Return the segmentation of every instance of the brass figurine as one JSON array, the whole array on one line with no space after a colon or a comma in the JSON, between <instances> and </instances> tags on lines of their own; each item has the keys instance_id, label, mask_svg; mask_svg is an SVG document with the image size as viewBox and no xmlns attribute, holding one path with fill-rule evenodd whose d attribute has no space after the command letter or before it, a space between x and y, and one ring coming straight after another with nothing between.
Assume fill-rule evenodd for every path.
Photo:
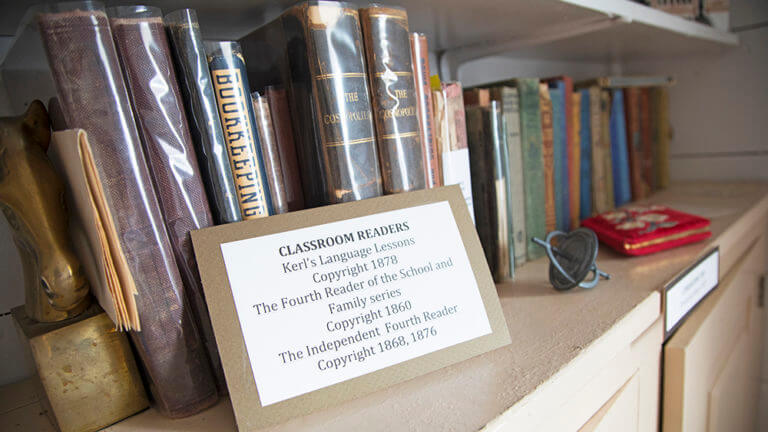
<instances>
[{"instance_id":1,"label":"brass figurine","mask_svg":"<svg viewBox=\"0 0 768 432\"><path fill-rule=\"evenodd\" d=\"M89 288L79 261L72 249L68 235L66 210L64 204L64 184L45 154L51 137L48 115L41 101L33 101L23 116L0 118L0 205L13 231L15 243L21 257L25 280L25 303L27 316L39 322L53 322L75 317L90 305Z\"/></svg>"}]
</instances>

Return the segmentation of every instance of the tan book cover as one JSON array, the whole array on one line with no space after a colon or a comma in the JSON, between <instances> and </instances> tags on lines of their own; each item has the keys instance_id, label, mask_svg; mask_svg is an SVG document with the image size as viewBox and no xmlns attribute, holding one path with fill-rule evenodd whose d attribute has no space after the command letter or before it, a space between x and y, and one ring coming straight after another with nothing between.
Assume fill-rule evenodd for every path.
<instances>
[{"instance_id":1,"label":"tan book cover","mask_svg":"<svg viewBox=\"0 0 768 432\"><path fill-rule=\"evenodd\" d=\"M549 232L556 230L555 195L554 162L554 146L552 108L552 102L550 96L548 87L546 83L541 83L539 86L541 117L542 133L542 151L545 194L545 215L546 231Z\"/></svg>"}]
</instances>

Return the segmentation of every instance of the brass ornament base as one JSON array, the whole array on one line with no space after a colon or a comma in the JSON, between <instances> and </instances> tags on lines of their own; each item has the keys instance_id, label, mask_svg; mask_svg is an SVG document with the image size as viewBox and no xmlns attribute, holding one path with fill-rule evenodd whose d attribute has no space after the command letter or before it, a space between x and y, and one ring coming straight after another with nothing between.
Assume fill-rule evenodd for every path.
<instances>
[{"instance_id":1,"label":"brass ornament base","mask_svg":"<svg viewBox=\"0 0 768 432\"><path fill-rule=\"evenodd\" d=\"M23 338L28 343L41 385L40 401L53 425L63 432L96 431L119 421L148 407L149 403L126 335L116 330L114 324L101 308L94 304L74 319L53 323L38 323L28 317L23 306L13 308L11 312Z\"/></svg>"}]
</instances>

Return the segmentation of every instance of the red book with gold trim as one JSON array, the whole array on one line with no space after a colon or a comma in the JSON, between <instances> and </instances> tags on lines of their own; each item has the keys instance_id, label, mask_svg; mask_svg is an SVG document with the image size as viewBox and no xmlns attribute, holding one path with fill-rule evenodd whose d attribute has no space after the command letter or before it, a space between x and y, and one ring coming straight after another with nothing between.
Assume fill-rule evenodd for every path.
<instances>
[{"instance_id":1,"label":"red book with gold trim","mask_svg":"<svg viewBox=\"0 0 768 432\"><path fill-rule=\"evenodd\" d=\"M711 236L710 225L710 220L702 217L674 210L665 206L655 205L647 206L631 206L604 213L582 221L582 226L587 227L595 231L600 241L617 251L624 254L633 256L650 254L706 239Z\"/></svg>"}]
</instances>

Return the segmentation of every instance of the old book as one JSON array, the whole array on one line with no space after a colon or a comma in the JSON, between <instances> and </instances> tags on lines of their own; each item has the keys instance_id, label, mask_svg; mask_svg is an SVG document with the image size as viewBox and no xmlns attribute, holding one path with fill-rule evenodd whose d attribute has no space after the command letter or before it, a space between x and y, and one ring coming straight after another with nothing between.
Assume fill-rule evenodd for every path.
<instances>
[{"instance_id":1,"label":"old book","mask_svg":"<svg viewBox=\"0 0 768 432\"><path fill-rule=\"evenodd\" d=\"M493 100L501 101L502 107L502 113L506 128L506 143L509 156L509 172L507 180L511 211L510 215L514 248L515 265L520 266L526 261L527 236L525 226L525 202L521 137L520 132L520 117L518 88L509 86L498 86L490 89Z\"/></svg>"},{"instance_id":2,"label":"old book","mask_svg":"<svg viewBox=\"0 0 768 432\"><path fill-rule=\"evenodd\" d=\"M563 91L559 88L555 87L549 89L552 107L553 137L553 157L556 229L567 233L570 229L569 217L570 211L568 177L568 168L566 112L565 108Z\"/></svg>"},{"instance_id":3,"label":"old book","mask_svg":"<svg viewBox=\"0 0 768 432\"><path fill-rule=\"evenodd\" d=\"M440 156L435 138L433 120L434 114L428 57L428 42L426 36L420 33L411 33L410 38L415 87L419 117L420 133L425 164L426 188L438 187L443 185L440 163Z\"/></svg>"},{"instance_id":4,"label":"old book","mask_svg":"<svg viewBox=\"0 0 768 432\"><path fill-rule=\"evenodd\" d=\"M508 234L506 181L504 177L502 155L502 121L501 112L498 102L492 101L488 107L475 106L466 108L467 130L471 169L473 177L473 192L476 226L491 271L496 281L501 281L511 277Z\"/></svg>"},{"instance_id":5,"label":"old book","mask_svg":"<svg viewBox=\"0 0 768 432\"><path fill-rule=\"evenodd\" d=\"M301 178L293 135L293 130L286 93L283 88L272 86L267 86L264 91L268 102L271 116L285 183L285 189L288 211L300 210L304 208L304 199Z\"/></svg>"},{"instance_id":6,"label":"old book","mask_svg":"<svg viewBox=\"0 0 768 432\"><path fill-rule=\"evenodd\" d=\"M546 223L544 173L542 150L542 119L540 105L540 99L539 80L535 78L522 78L517 80L520 102L521 147L523 164L525 205L526 251L528 260L533 260L544 255L542 248L533 243L530 239L534 237L544 239L547 233Z\"/></svg>"},{"instance_id":7,"label":"old book","mask_svg":"<svg viewBox=\"0 0 768 432\"><path fill-rule=\"evenodd\" d=\"M601 89L597 86L589 86L590 120L590 129L592 161L591 167L592 179L592 201L593 205L592 212L600 213L605 212L613 208L613 202L612 183L609 190L609 182L612 176L607 173L605 159L611 155L606 151L606 145L603 133L603 119L602 110L603 102Z\"/></svg>"},{"instance_id":8,"label":"old book","mask_svg":"<svg viewBox=\"0 0 768 432\"><path fill-rule=\"evenodd\" d=\"M261 146L267 180L275 214L280 214L288 212L288 205L286 193L286 181L277 147L277 143L274 131L272 119L267 99L257 92L252 92L251 97L256 123L256 128Z\"/></svg>"},{"instance_id":9,"label":"old book","mask_svg":"<svg viewBox=\"0 0 768 432\"><path fill-rule=\"evenodd\" d=\"M580 149L580 164L579 172L580 192L579 219L583 220L589 217L593 214L592 183L592 160L591 115L591 93L590 89L582 89L578 91L580 95L580 105L579 109L580 117L579 137Z\"/></svg>"},{"instance_id":10,"label":"old book","mask_svg":"<svg viewBox=\"0 0 768 432\"><path fill-rule=\"evenodd\" d=\"M555 187L554 144L553 117L552 113L553 109L548 87L544 82L539 85L542 137L542 153L544 184L545 216L545 220L546 232L557 230Z\"/></svg>"},{"instance_id":11,"label":"old book","mask_svg":"<svg viewBox=\"0 0 768 432\"><path fill-rule=\"evenodd\" d=\"M638 76L612 76L600 77L590 80L577 83L579 87L595 85L605 88L615 88L655 86L669 86L675 83L674 77L661 75L656 76L652 75L643 76L642 74Z\"/></svg>"},{"instance_id":12,"label":"old book","mask_svg":"<svg viewBox=\"0 0 768 432\"><path fill-rule=\"evenodd\" d=\"M179 86L182 94L192 140L215 222L219 224L235 222L242 220L233 177L215 98L196 14L193 9L183 9L167 14L164 18L175 65Z\"/></svg>"},{"instance_id":13,"label":"old book","mask_svg":"<svg viewBox=\"0 0 768 432\"><path fill-rule=\"evenodd\" d=\"M632 198L631 191L629 162L627 152L627 148L623 93L622 89L612 89L612 94L610 120L610 135L613 177L614 191L614 204L618 207L630 202Z\"/></svg>"},{"instance_id":14,"label":"old book","mask_svg":"<svg viewBox=\"0 0 768 432\"><path fill-rule=\"evenodd\" d=\"M210 227L214 223L202 181L177 82L161 12L158 8L143 6L125 6L109 9L110 23L135 115L139 133L159 202L163 220L183 283L192 313L208 352L219 390L226 393L226 385L192 246L189 231Z\"/></svg>"},{"instance_id":15,"label":"old book","mask_svg":"<svg viewBox=\"0 0 768 432\"><path fill-rule=\"evenodd\" d=\"M106 13L96 4L60 4L53 6L53 11L40 14L38 20L41 36L67 125L87 130L90 143L92 169L104 212L110 214L114 247L126 257L127 269L136 286L136 306L142 330L130 332L158 411L169 417L185 417L215 404L218 395L205 350L185 300L184 287L167 233L164 228L159 203L152 184L117 57Z\"/></svg>"},{"instance_id":16,"label":"old book","mask_svg":"<svg viewBox=\"0 0 768 432\"><path fill-rule=\"evenodd\" d=\"M557 89L557 97L550 95L553 102L553 114L555 137L555 163L557 210L558 229L566 232L571 229L571 214L573 206L573 202L577 200L577 195L571 195L571 169L574 157L573 146L572 104L573 82L569 76L560 76L545 80L548 84L551 90Z\"/></svg>"},{"instance_id":17,"label":"old book","mask_svg":"<svg viewBox=\"0 0 768 432\"><path fill-rule=\"evenodd\" d=\"M503 177L503 196L498 196L498 204L505 206L503 219L507 222L504 230L506 233L506 240L503 244L507 247L506 253L502 255L508 260L504 267L507 269L505 277L510 279L514 277L515 260L514 237L514 228L512 218L511 173L509 148L507 142L507 132L506 119L502 116L501 101L496 101L496 105L499 110L499 117L497 121L501 123L501 127L498 146L494 146L494 154L496 163Z\"/></svg>"},{"instance_id":18,"label":"old book","mask_svg":"<svg viewBox=\"0 0 768 432\"><path fill-rule=\"evenodd\" d=\"M373 5L359 10L365 48L369 78L371 99L374 116L384 192L390 194L422 189L425 187L426 175L419 124L419 120L412 66L407 14L404 9L396 7Z\"/></svg>"},{"instance_id":19,"label":"old book","mask_svg":"<svg viewBox=\"0 0 768 432\"><path fill-rule=\"evenodd\" d=\"M570 155L569 164L570 208L570 212L571 230L580 226L580 207L581 201L580 197L581 177L580 167L581 163L581 145L580 141L581 135L581 92L574 92L570 94L571 98L571 110L569 115L571 116L571 140L569 146Z\"/></svg>"},{"instance_id":20,"label":"old book","mask_svg":"<svg viewBox=\"0 0 768 432\"><path fill-rule=\"evenodd\" d=\"M273 201L270 194L263 155L256 127L255 117L250 99L249 85L245 65L239 44L232 41L206 41L205 46L220 118L236 187L242 217L246 220L269 216L274 213Z\"/></svg>"},{"instance_id":21,"label":"old book","mask_svg":"<svg viewBox=\"0 0 768 432\"><path fill-rule=\"evenodd\" d=\"M610 119L611 99L610 90L606 89L601 89L600 94L601 139L600 140L605 178L605 184L606 194L604 198L606 201L609 209L615 208L614 199L614 189L610 135Z\"/></svg>"},{"instance_id":22,"label":"old book","mask_svg":"<svg viewBox=\"0 0 768 432\"><path fill-rule=\"evenodd\" d=\"M472 181L470 167L465 114L461 84L457 82L437 84L438 89L433 89L435 138L437 142L437 148L441 155L443 185L459 185L468 207L470 216L474 219L474 210L472 190Z\"/></svg>"},{"instance_id":23,"label":"old book","mask_svg":"<svg viewBox=\"0 0 768 432\"><path fill-rule=\"evenodd\" d=\"M653 172L653 140L651 111L650 88L645 87L640 89L640 101L639 105L640 115L640 123L641 161L640 166L641 176L648 196L656 188L655 179Z\"/></svg>"},{"instance_id":24,"label":"old book","mask_svg":"<svg viewBox=\"0 0 768 432\"><path fill-rule=\"evenodd\" d=\"M287 92L305 200L305 204L309 207L376 197L382 194L382 188L373 117L358 12L344 3L320 1L297 3L273 21L247 35L240 40L247 63L249 80L257 91L268 85L282 86Z\"/></svg>"},{"instance_id":25,"label":"old book","mask_svg":"<svg viewBox=\"0 0 768 432\"><path fill-rule=\"evenodd\" d=\"M662 87L657 87L652 90L652 109L656 149L654 153L654 171L656 179L656 184L659 189L669 187L669 143L670 137L668 88Z\"/></svg>"},{"instance_id":26,"label":"old book","mask_svg":"<svg viewBox=\"0 0 768 432\"><path fill-rule=\"evenodd\" d=\"M645 198L649 192L648 185L645 183L642 172L642 160L643 154L641 134L640 101L640 89L637 87L629 87L624 89L625 99L626 133L627 131L627 145L629 156L629 162L632 196L636 200Z\"/></svg>"},{"instance_id":27,"label":"old book","mask_svg":"<svg viewBox=\"0 0 768 432\"><path fill-rule=\"evenodd\" d=\"M472 88L468 89L465 89L463 95L465 106L489 106L491 101L491 97L489 88Z\"/></svg>"}]
</instances>

